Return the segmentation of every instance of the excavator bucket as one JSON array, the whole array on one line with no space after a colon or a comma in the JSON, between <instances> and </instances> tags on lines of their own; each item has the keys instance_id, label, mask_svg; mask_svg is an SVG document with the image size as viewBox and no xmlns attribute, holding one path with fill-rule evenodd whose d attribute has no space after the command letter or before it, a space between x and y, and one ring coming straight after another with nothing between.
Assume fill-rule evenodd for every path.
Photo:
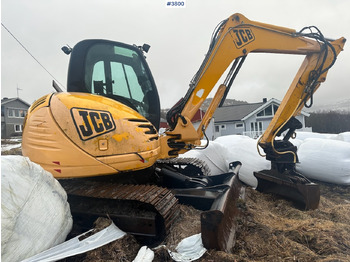
<instances>
[{"instance_id":1,"label":"excavator bucket","mask_svg":"<svg viewBox=\"0 0 350 262\"><path fill-rule=\"evenodd\" d=\"M242 193L242 185L238 178L238 174L241 164L239 161L230 163L230 172L218 175L207 177L210 181L207 187L176 188L171 190L181 204L191 205L197 209L202 210L201 217L201 231L202 241L205 248L219 250L231 253L235 244L235 240L237 227L237 220L240 216L239 203L243 200ZM162 172L167 178L171 177L173 184L175 177L179 180L189 178L163 167ZM191 183L183 181L183 184Z\"/></svg>"},{"instance_id":2,"label":"excavator bucket","mask_svg":"<svg viewBox=\"0 0 350 262\"><path fill-rule=\"evenodd\" d=\"M256 189L261 192L267 193L271 193L279 195L291 200L300 208L306 210L310 210L317 209L319 204L320 198L320 190L318 185L312 182L308 179L295 171L291 170L287 170L281 174L276 170L273 169L269 170L263 170L258 172L254 172L254 176L258 179L258 185Z\"/></svg>"},{"instance_id":3,"label":"excavator bucket","mask_svg":"<svg viewBox=\"0 0 350 262\"><path fill-rule=\"evenodd\" d=\"M241 215L238 207L240 199L241 184L236 173L227 182L228 187L223 194L216 199L209 210L201 212L201 232L203 245L208 249L214 249L232 253L232 250L235 244L236 233L237 229L237 218Z\"/></svg>"}]
</instances>

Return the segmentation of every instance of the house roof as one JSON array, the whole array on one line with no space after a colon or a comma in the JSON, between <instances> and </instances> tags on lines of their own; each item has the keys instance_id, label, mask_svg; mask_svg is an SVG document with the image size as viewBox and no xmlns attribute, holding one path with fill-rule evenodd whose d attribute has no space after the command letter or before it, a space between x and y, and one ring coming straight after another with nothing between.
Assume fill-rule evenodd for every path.
<instances>
[{"instance_id":1,"label":"house roof","mask_svg":"<svg viewBox=\"0 0 350 262\"><path fill-rule=\"evenodd\" d=\"M280 103L282 102L277 99L273 98L271 99L265 103L264 103L258 108L257 108L249 114L242 119L243 120L245 120L252 116L252 115L256 114L267 107L271 104L273 104L273 103L278 105L282 104ZM301 115L302 114L306 116L310 116L310 114L304 111L301 111Z\"/></svg>"},{"instance_id":2,"label":"house roof","mask_svg":"<svg viewBox=\"0 0 350 262\"><path fill-rule=\"evenodd\" d=\"M17 100L26 105L29 107L30 107L30 104L26 102L20 98L10 98L4 97L6 98L1 99L1 105L5 105L6 104Z\"/></svg>"},{"instance_id":3,"label":"house roof","mask_svg":"<svg viewBox=\"0 0 350 262\"><path fill-rule=\"evenodd\" d=\"M242 119L242 120L246 120L247 119L253 115L256 114L264 109L274 102L274 104L280 105L281 101L280 101L276 99L273 98L271 99L265 103L264 103L259 107L255 109L255 110L251 112Z\"/></svg>"},{"instance_id":4,"label":"house roof","mask_svg":"<svg viewBox=\"0 0 350 262\"><path fill-rule=\"evenodd\" d=\"M205 113L203 110L199 109L198 109L196 113L192 119L191 120L192 123L201 121Z\"/></svg>"},{"instance_id":5,"label":"house roof","mask_svg":"<svg viewBox=\"0 0 350 262\"><path fill-rule=\"evenodd\" d=\"M250 103L238 105L226 106L219 108L218 108L214 114L215 122L219 122L238 121L245 120L269 106L269 105L273 103L278 105L282 102L276 99L273 98L266 102L254 103ZM306 112L302 111L301 110L301 114L307 116L311 115Z\"/></svg>"},{"instance_id":6,"label":"house roof","mask_svg":"<svg viewBox=\"0 0 350 262\"><path fill-rule=\"evenodd\" d=\"M237 105L225 106L218 108L217 109L213 116L215 120L215 122L238 121L239 121L243 119L243 118L260 107L265 103L261 102L259 103L250 103Z\"/></svg>"}]
</instances>

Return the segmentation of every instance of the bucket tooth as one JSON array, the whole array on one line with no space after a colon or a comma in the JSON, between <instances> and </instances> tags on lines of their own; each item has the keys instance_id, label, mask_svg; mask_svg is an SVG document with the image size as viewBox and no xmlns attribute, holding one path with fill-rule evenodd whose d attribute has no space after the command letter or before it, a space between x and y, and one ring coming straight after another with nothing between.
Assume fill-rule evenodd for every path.
<instances>
[{"instance_id":1,"label":"bucket tooth","mask_svg":"<svg viewBox=\"0 0 350 262\"><path fill-rule=\"evenodd\" d=\"M318 208L320 199L320 190L318 185L312 182L295 171L288 170L281 174L278 171L270 169L272 170L263 170L258 172L254 172L254 176L258 179L258 185L256 189L261 192L267 193L271 193L279 195L291 200L295 203L302 209L307 210L313 210Z\"/></svg>"}]
</instances>

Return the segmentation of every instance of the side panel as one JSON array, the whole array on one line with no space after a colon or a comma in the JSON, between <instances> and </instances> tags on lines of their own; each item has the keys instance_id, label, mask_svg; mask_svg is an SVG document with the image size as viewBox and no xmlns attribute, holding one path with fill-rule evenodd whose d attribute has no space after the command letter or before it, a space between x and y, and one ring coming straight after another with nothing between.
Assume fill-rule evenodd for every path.
<instances>
[{"instance_id":1,"label":"side panel","mask_svg":"<svg viewBox=\"0 0 350 262\"><path fill-rule=\"evenodd\" d=\"M61 93L52 95L51 100L37 107L29 112L24 130L22 148L24 155L29 157L34 162L39 164L58 178L65 178L107 175L142 169L152 166L158 158L160 151L160 147L157 132L150 122L136 112L122 104L110 99L90 94L73 93Z\"/></svg>"},{"instance_id":2,"label":"side panel","mask_svg":"<svg viewBox=\"0 0 350 262\"><path fill-rule=\"evenodd\" d=\"M23 155L29 157L30 160L40 165L46 170L53 174L54 177L58 178L62 178L86 176L92 176L98 174L113 174L119 171L102 163L79 148L73 145L71 140L63 134L61 130L53 119L49 107L42 107L27 118L26 125L23 133L22 148Z\"/></svg>"},{"instance_id":3,"label":"side panel","mask_svg":"<svg viewBox=\"0 0 350 262\"><path fill-rule=\"evenodd\" d=\"M74 144L89 154L96 157L122 155L120 154L140 153L153 150L159 147L158 136L156 129L142 116L133 110L121 103L105 97L83 93L64 93L53 96L50 107L54 118L58 125L67 136L71 139Z\"/></svg>"}]
</instances>

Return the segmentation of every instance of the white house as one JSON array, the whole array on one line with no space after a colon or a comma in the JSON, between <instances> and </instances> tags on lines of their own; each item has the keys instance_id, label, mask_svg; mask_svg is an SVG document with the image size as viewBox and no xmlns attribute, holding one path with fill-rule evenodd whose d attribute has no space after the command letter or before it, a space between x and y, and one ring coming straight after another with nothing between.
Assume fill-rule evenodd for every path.
<instances>
[{"instance_id":1,"label":"white house","mask_svg":"<svg viewBox=\"0 0 350 262\"><path fill-rule=\"evenodd\" d=\"M217 109L213 116L214 122L214 131L213 137L214 139L220 136L230 135L234 134L245 135L255 138L259 136L265 131L282 101L273 98L268 101L264 98L262 102L256 103L250 103L228 106L224 106ZM310 115L302 110L300 115L296 117L302 124L302 130L310 131L310 128L305 128L305 118Z\"/></svg>"}]
</instances>

